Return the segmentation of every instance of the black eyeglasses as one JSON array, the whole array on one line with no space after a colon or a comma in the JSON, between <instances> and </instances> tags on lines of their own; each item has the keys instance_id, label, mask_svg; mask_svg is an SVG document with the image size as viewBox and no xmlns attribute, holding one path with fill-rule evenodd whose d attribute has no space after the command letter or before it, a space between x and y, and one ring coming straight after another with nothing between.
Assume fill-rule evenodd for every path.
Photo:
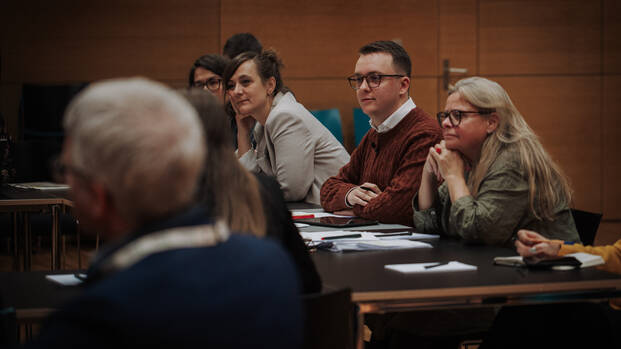
<instances>
[{"instance_id":1,"label":"black eyeglasses","mask_svg":"<svg viewBox=\"0 0 621 349\"><path fill-rule=\"evenodd\" d=\"M446 112L441 112L437 113L437 119L441 127L444 120L448 117L451 124L454 127L458 126L460 123L464 114L474 114L487 115L492 113L496 110L490 109L486 109L488 110L470 111L453 110Z\"/></svg>"},{"instance_id":2,"label":"black eyeglasses","mask_svg":"<svg viewBox=\"0 0 621 349\"><path fill-rule=\"evenodd\" d=\"M360 89L365 79L369 88L375 88L379 87L383 78L388 77L403 77L406 75L390 74L380 74L372 73L367 75L359 75L355 74L347 78L350 85L354 90Z\"/></svg>"},{"instance_id":3,"label":"black eyeglasses","mask_svg":"<svg viewBox=\"0 0 621 349\"><path fill-rule=\"evenodd\" d=\"M219 90L221 85L222 79L218 78L211 78L206 81L196 81L193 83L193 87L198 88L207 89L213 92L215 92Z\"/></svg>"}]
</instances>

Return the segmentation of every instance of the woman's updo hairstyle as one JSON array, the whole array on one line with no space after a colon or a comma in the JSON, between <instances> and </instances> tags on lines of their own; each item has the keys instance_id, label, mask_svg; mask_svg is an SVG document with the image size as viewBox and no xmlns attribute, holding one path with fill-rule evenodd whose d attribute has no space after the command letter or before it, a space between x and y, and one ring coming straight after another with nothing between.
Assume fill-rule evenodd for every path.
<instances>
[{"instance_id":1,"label":"woman's updo hairstyle","mask_svg":"<svg viewBox=\"0 0 621 349\"><path fill-rule=\"evenodd\" d=\"M271 50L265 50L259 54L255 52L244 52L232 59L225 69L223 77L224 83L228 91L228 84L232 76L242 64L248 61L254 61L256 68L264 84L269 78L274 77L276 84L274 91L272 93L273 96L280 92L284 93L289 91L289 89L285 87L281 76L280 69L284 67L276 52L270 49Z\"/></svg>"}]
</instances>

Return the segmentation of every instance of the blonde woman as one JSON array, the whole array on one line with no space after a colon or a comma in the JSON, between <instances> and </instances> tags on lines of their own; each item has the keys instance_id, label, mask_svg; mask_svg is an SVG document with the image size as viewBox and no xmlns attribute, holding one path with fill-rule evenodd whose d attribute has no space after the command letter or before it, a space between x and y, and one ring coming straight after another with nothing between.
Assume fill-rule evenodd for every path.
<instances>
[{"instance_id":1,"label":"blonde woman","mask_svg":"<svg viewBox=\"0 0 621 349\"><path fill-rule=\"evenodd\" d=\"M571 191L567 180L558 166L554 163L514 105L505 90L497 83L481 77L471 77L459 81L450 91L444 112L438 113L438 120L443 130L443 141L430 149L424 168L419 193L413 200L415 225L418 232L439 232L443 234L492 245L512 246L512 239L520 229L534 230L549 238L567 241L580 241L569 208Z\"/></svg>"}]
</instances>

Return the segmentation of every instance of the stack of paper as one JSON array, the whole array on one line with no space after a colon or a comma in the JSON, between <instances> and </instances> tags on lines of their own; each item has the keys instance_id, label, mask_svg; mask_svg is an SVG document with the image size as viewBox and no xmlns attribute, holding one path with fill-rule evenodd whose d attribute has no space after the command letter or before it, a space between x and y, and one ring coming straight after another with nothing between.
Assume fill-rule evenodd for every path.
<instances>
[{"instance_id":1,"label":"stack of paper","mask_svg":"<svg viewBox=\"0 0 621 349\"><path fill-rule=\"evenodd\" d=\"M373 240L371 241L379 240L373 233L366 232L336 230L335 231L309 232L300 232L303 239L308 240L316 241L329 240L333 242L337 240L342 241L362 241Z\"/></svg>"},{"instance_id":2,"label":"stack of paper","mask_svg":"<svg viewBox=\"0 0 621 349\"><path fill-rule=\"evenodd\" d=\"M86 275L84 274L54 274L50 275L46 275L46 279L64 286L74 286L82 283Z\"/></svg>"},{"instance_id":3,"label":"stack of paper","mask_svg":"<svg viewBox=\"0 0 621 349\"><path fill-rule=\"evenodd\" d=\"M386 269L392 270L403 273L425 273L446 272L469 271L477 271L477 266L465 264L457 261L452 261L446 264L434 263L421 263L399 264L385 265Z\"/></svg>"},{"instance_id":4,"label":"stack of paper","mask_svg":"<svg viewBox=\"0 0 621 349\"><path fill-rule=\"evenodd\" d=\"M432 244L406 239L392 239L386 240L378 238L376 234L368 232L354 231L344 231L307 232L300 232L301 236L306 240L310 240L316 242L329 242L333 244L329 250L336 252L347 251L389 250L394 249L425 248L432 248Z\"/></svg>"},{"instance_id":5,"label":"stack of paper","mask_svg":"<svg viewBox=\"0 0 621 349\"><path fill-rule=\"evenodd\" d=\"M340 251L358 251L381 250L410 249L411 248L432 248L432 245L427 243L417 241L405 240L377 240L377 241L347 242L339 242L335 243L336 248Z\"/></svg>"}]
</instances>

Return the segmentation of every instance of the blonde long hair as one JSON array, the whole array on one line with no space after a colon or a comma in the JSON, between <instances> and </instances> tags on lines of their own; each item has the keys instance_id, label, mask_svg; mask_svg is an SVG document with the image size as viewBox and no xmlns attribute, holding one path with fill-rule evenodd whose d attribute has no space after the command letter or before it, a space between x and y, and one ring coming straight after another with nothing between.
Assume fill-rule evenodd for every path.
<instances>
[{"instance_id":1,"label":"blonde long hair","mask_svg":"<svg viewBox=\"0 0 621 349\"><path fill-rule=\"evenodd\" d=\"M195 108L202 122L205 133L207 146L207 153L205 167L198 194L198 200L206 204L215 218L224 220L233 231L252 234L261 238L266 235L266 220L263 208L258 180L240 164L234 154L232 136L228 119L222 106L212 94L200 89L192 89L186 92L182 92Z\"/></svg>"},{"instance_id":2,"label":"blonde long hair","mask_svg":"<svg viewBox=\"0 0 621 349\"><path fill-rule=\"evenodd\" d=\"M494 109L498 117L498 128L483 142L480 160L474 164L468 182L472 195L476 197L482 180L490 167L500 153L509 147L517 148L521 164L525 171L529 186L529 198L530 210L537 219L554 220L555 208L561 204L569 204L571 200L571 190L568 180L559 167L544 149L537 137L512 102L505 90L496 82L480 77L471 77L458 81L448 94L456 93L476 107L482 109Z\"/></svg>"}]
</instances>

